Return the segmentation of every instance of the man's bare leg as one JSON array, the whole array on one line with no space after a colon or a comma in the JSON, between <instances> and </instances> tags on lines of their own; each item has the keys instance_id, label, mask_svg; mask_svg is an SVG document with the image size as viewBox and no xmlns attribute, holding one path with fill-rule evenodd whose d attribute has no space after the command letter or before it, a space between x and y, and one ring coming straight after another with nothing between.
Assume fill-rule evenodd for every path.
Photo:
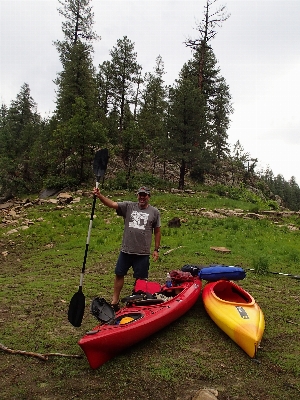
<instances>
[{"instance_id":1,"label":"man's bare leg","mask_svg":"<svg viewBox=\"0 0 300 400\"><path fill-rule=\"evenodd\" d=\"M112 304L117 304L119 301L121 291L124 284L124 276L115 275L114 286L114 291L112 300Z\"/></svg>"}]
</instances>

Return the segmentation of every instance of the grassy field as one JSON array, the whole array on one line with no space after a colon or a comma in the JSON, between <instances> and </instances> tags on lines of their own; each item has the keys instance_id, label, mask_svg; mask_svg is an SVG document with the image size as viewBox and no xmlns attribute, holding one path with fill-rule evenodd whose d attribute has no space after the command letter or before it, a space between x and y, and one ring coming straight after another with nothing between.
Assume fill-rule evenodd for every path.
<instances>
[{"instance_id":1,"label":"grassy field","mask_svg":"<svg viewBox=\"0 0 300 400\"><path fill-rule=\"evenodd\" d=\"M120 399L128 400L141 399L188 400L200 389L206 387L217 389L221 400L289 400L300 396L300 280L276 274L260 274L250 271L240 285L251 293L263 310L267 322L257 362L252 360L211 321L204 309L201 297L193 308L176 322L108 362L97 370L91 370L86 359L52 356L46 361L30 356L0 352L0 368L2 384L0 399L19 400ZM77 292L83 259L92 203L92 198L73 195L81 200L62 207L46 202L16 209L18 215L2 213L0 232L1 289L0 296L0 343L10 349L44 354L59 353L70 355L83 355L76 342L98 322L89 312L90 301L96 296L111 299L115 263L118 255L123 229L123 221L113 211L97 203L87 261L83 289L86 299L86 309L82 326L76 329L68 323L67 314L70 298ZM202 265L217 264L236 265L262 272L270 271L300 275L300 215L283 218L278 214L268 218L221 217L220 213L211 218L202 211L221 209L238 209L247 212L253 208L253 204L199 192L194 194L154 193L150 203L160 208L162 219L162 245L159 262L151 262L150 279L163 283L168 271L181 268L185 264ZM133 194L112 192L108 194L115 200L135 200ZM133 278L128 275L121 295L131 294ZM181 228L168 228L168 222L175 217L181 218ZM211 250L212 245L229 248L231 253L219 253Z\"/></svg>"}]
</instances>

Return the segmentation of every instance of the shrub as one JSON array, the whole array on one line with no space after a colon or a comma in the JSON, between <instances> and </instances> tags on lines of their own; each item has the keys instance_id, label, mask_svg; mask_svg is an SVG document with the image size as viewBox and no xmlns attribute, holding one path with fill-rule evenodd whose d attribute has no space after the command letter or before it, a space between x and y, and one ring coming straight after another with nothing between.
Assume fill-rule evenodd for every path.
<instances>
[{"instance_id":1,"label":"shrub","mask_svg":"<svg viewBox=\"0 0 300 400\"><path fill-rule=\"evenodd\" d=\"M269 271L269 261L267 257L262 256L257 258L252 261L252 265L254 269L255 273L256 273L259 275L267 275Z\"/></svg>"},{"instance_id":2,"label":"shrub","mask_svg":"<svg viewBox=\"0 0 300 400\"><path fill-rule=\"evenodd\" d=\"M132 191L143 185L147 186L151 189L152 188L159 190L166 190L171 188L170 182L165 181L158 177L149 173L137 173L133 175L128 179L125 171L121 171L117 173L115 178L107 182L108 187L113 190L120 189L124 189Z\"/></svg>"},{"instance_id":3,"label":"shrub","mask_svg":"<svg viewBox=\"0 0 300 400\"><path fill-rule=\"evenodd\" d=\"M47 178L44 182L44 186L47 188L59 189L63 189L67 187L73 189L78 185L78 183L76 179L66 175L64 176L51 176Z\"/></svg>"}]
</instances>

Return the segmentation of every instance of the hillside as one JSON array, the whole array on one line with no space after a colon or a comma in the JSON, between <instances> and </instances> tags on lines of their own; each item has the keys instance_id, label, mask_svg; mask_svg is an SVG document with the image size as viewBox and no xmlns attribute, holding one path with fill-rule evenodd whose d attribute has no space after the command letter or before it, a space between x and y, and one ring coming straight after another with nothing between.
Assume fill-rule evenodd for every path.
<instances>
[{"instance_id":1,"label":"hillside","mask_svg":"<svg viewBox=\"0 0 300 400\"><path fill-rule=\"evenodd\" d=\"M122 234L122 220L111 210L97 203L83 288L87 304L82 327L74 328L67 322L67 312L70 299L78 287L92 200L89 192L81 191L71 193L72 200L49 199L42 200L35 197L1 206L0 246L1 268L1 328L0 341L2 345L0 371L3 378L2 397L9 399L70 399L74 398L95 399L137 399L163 398L167 400L189 400L204 388L211 388L220 400L289 400L298 396L300 391L299 380L299 280L269 272L279 272L299 275L300 245L299 226L299 213L271 209L267 202L253 203L241 198L237 200L220 196L215 193L194 191L170 193L154 190L150 202L160 209L162 218L162 247L158 263L151 263L150 279L164 282L167 271L181 268L184 264L207 265L216 263L253 268L239 284L252 294L263 310L267 323L257 362L252 360L214 325L204 310L201 296L194 307L176 322L93 371L89 369L86 359L66 356L83 356L76 341L97 323L89 312L89 303L97 294L109 299L112 291L113 272ZM104 188L105 193L115 199L135 199L134 193ZM46 361L31 355L10 354L2 347L40 354L56 353ZM133 278L127 275L123 294L132 292ZM176 217L180 219L180 227L170 228L169 221ZM212 247L227 247L228 252L216 252Z\"/></svg>"}]
</instances>

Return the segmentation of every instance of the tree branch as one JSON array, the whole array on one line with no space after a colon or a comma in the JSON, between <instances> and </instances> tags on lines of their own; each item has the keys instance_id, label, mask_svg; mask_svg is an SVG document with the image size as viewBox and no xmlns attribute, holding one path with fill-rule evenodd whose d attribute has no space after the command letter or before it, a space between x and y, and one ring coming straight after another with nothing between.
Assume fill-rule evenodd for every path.
<instances>
[{"instance_id":1,"label":"tree branch","mask_svg":"<svg viewBox=\"0 0 300 400\"><path fill-rule=\"evenodd\" d=\"M17 350L11 349L5 346L1 343L0 344L0 349L4 351L5 352L12 354L17 354L35 357L41 360L46 361L50 358L48 357L56 356L72 358L82 358L82 355L71 355L59 353L48 353L44 354L32 352L23 351L21 350Z\"/></svg>"}]
</instances>

